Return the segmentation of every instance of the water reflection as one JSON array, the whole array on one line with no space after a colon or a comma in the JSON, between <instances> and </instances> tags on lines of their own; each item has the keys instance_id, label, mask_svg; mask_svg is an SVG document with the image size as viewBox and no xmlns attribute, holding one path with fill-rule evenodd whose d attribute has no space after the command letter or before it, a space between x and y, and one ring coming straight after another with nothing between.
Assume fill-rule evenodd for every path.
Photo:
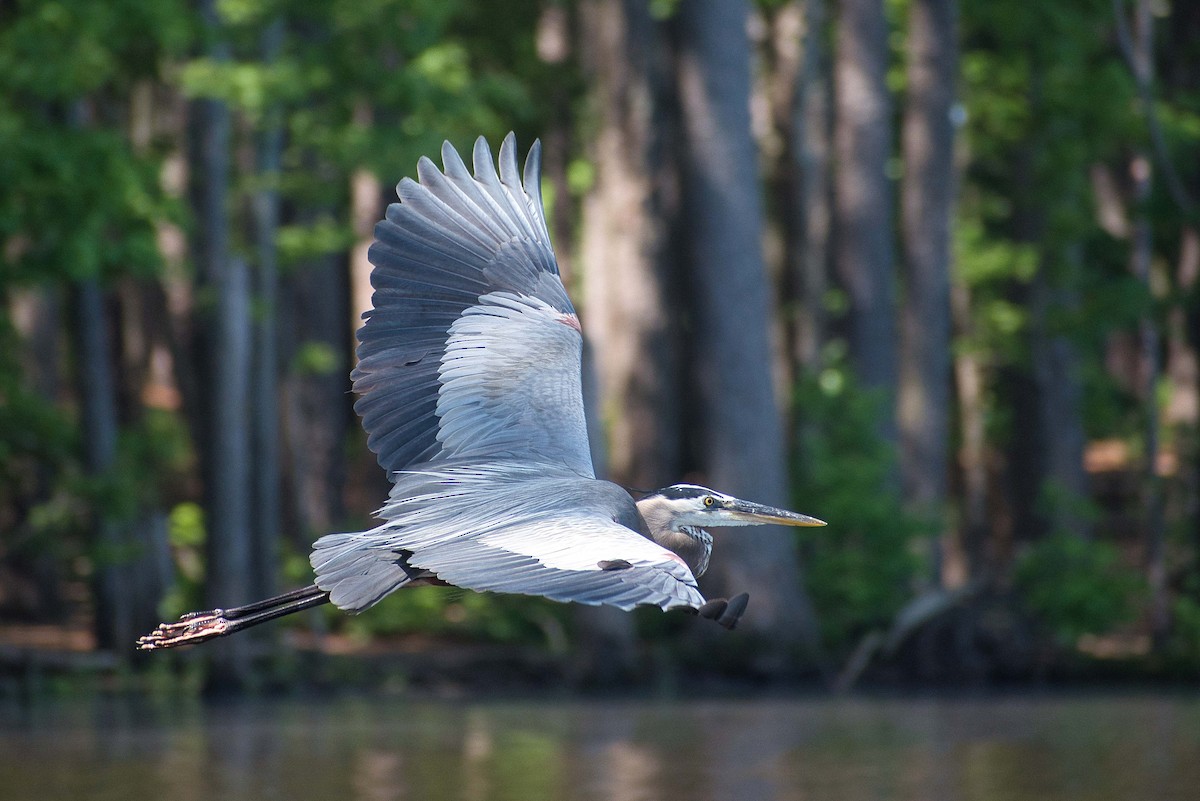
<instances>
[{"instance_id":1,"label":"water reflection","mask_svg":"<svg viewBox=\"0 0 1200 801\"><path fill-rule=\"evenodd\" d=\"M1141 695L1137 697L964 700L759 700L751 701L493 702L365 701L258 703L157 713L108 702L88 709L42 709L18 718L12 710L0 710L0 801L105 799L394 801L461 798L467 801L689 801L833 799L837 801L1107 801L1180 801L1194 799L1200 783L1200 700Z\"/></svg>"}]
</instances>

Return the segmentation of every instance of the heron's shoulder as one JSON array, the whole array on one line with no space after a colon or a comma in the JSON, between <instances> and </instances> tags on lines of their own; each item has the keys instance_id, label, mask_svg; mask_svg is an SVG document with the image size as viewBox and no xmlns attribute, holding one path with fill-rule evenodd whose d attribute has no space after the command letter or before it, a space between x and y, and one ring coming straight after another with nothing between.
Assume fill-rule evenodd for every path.
<instances>
[{"instance_id":1,"label":"heron's shoulder","mask_svg":"<svg viewBox=\"0 0 1200 801\"><path fill-rule=\"evenodd\" d=\"M604 506L605 512L616 522L634 531L645 535L647 531L645 523L632 496L626 489L614 483L599 479L591 479L591 483L596 497Z\"/></svg>"},{"instance_id":2,"label":"heron's shoulder","mask_svg":"<svg viewBox=\"0 0 1200 801\"><path fill-rule=\"evenodd\" d=\"M577 513L611 519L636 531L640 531L642 527L636 504L628 491L619 485L609 481L562 470L552 470L548 464L543 473L523 480L519 491L522 495L542 498L558 509L572 509Z\"/></svg>"}]
</instances>

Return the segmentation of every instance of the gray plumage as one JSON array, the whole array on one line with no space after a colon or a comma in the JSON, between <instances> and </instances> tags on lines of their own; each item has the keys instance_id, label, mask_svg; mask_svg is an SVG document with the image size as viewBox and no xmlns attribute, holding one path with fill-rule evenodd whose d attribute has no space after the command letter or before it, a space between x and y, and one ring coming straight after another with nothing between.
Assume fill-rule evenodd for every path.
<instances>
[{"instance_id":1,"label":"gray plumage","mask_svg":"<svg viewBox=\"0 0 1200 801\"><path fill-rule=\"evenodd\" d=\"M551 324L559 316L574 318L574 309L559 278L540 197L540 146L535 143L526 162L524 183L517 172L515 140L510 133L501 149L498 176L485 140L477 140L474 151L474 179L450 143L443 145L444 175L424 156L418 164L419 184L406 177L396 188L401 202L389 206L368 255L372 265L373 304L359 333L358 364L351 376L368 443L391 478L410 465L468 455L485 460L529 436L548 457L569 448L569 464L590 474L590 461L575 440L563 443L552 422L529 419L542 409L521 408L519 396L504 396L532 375L540 375L543 403L561 392L565 422L573 429L582 425L583 415L578 379L580 337ZM475 348L490 348L489 356L520 331L528 340L517 339L504 362L469 358ZM472 422L466 415L476 410L485 412L485 418ZM465 407L469 410L446 421L444 414ZM458 399L444 397L458 388L466 390Z\"/></svg>"}]
</instances>

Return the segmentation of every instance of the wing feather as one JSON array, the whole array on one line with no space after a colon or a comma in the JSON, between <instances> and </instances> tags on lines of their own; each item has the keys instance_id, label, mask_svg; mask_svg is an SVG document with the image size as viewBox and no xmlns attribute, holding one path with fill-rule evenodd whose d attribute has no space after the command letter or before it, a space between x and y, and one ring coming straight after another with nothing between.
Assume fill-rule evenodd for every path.
<instances>
[{"instance_id":1,"label":"wing feather","mask_svg":"<svg viewBox=\"0 0 1200 801\"><path fill-rule=\"evenodd\" d=\"M540 194L540 145L531 148L522 173L518 171L515 138L510 134L501 145L498 172L485 139L479 138L472 149L474 176L449 142L442 147L443 173L426 157L417 164L418 182L405 177L396 188L400 202L389 206L368 254L372 264L373 305L359 334L359 362L352 375L368 443L390 476L424 461L514 456L561 465L584 475L591 475L590 455L582 420L579 355L581 340L551 246Z\"/></svg>"},{"instance_id":2,"label":"wing feather","mask_svg":"<svg viewBox=\"0 0 1200 801\"><path fill-rule=\"evenodd\" d=\"M697 608L705 602L690 571L674 554L611 520L572 516L505 528L499 532L476 538L458 538L417 550L409 560L455 586L476 590L539 595L555 600L597 605L604 604L627 610L639 605L651 605L666 609L681 607ZM627 560L631 566L621 570L604 570L598 565L602 560Z\"/></svg>"},{"instance_id":3,"label":"wing feather","mask_svg":"<svg viewBox=\"0 0 1200 801\"><path fill-rule=\"evenodd\" d=\"M319 583L340 607L359 611L377 600L383 570L370 560L394 567L401 558L409 568L431 573L446 582L466 589L537 595L557 600L630 609L639 605L700 608L705 601L690 570L678 556L617 521L637 514L630 495L612 483L565 474L549 477L539 466L515 462L434 468L402 473L383 512L387 522L369 533L330 535L318 541L311 560ZM408 574L394 569L398 587L409 579ZM628 563L623 569L604 569L601 564Z\"/></svg>"}]
</instances>

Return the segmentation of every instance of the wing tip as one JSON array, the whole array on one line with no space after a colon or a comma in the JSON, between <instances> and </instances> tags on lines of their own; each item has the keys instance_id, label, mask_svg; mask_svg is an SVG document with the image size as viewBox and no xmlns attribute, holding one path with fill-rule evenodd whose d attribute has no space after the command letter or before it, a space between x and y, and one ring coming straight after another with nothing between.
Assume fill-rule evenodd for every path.
<instances>
[{"instance_id":1,"label":"wing tip","mask_svg":"<svg viewBox=\"0 0 1200 801\"><path fill-rule=\"evenodd\" d=\"M535 139L526 155L523 173L523 183L526 191L537 198L540 206L540 185L542 170L541 158L542 152L542 147L540 139Z\"/></svg>"}]
</instances>

